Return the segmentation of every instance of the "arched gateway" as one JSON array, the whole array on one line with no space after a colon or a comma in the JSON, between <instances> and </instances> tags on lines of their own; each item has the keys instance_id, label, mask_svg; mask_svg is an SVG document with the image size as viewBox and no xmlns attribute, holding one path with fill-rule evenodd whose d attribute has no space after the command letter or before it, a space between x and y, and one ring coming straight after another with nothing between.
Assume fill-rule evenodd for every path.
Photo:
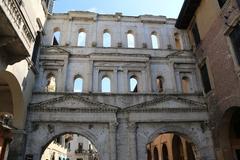
<instances>
[{"instance_id":1,"label":"arched gateway","mask_svg":"<svg viewBox=\"0 0 240 160\"><path fill-rule=\"evenodd\" d=\"M170 103L174 103L180 107L182 103L184 106L191 105L195 102L172 97L165 97L153 98L146 103L144 102L129 107L121 108L91 100L89 94L69 94L65 95L52 93L45 96L40 93L34 96L39 97L29 107L29 112L28 131L26 157L33 157L34 160L40 160L42 154L47 145L57 136L67 133L78 133L90 140L95 145L98 150L100 160L125 160L127 155L128 159L141 160L147 160L147 150L146 145L148 144L161 133L177 133L183 137L187 137L196 147L194 151L196 160L213 160L214 156L212 147L211 134L204 122L187 122L186 116L184 121L179 119L178 114L183 114L193 117L197 112L198 116L197 119L204 119L206 115L205 111L205 107L200 104L194 104L196 106L190 110L182 108L185 112L182 112L176 108L166 110L161 108L162 105L167 107ZM170 123L161 121L165 114L172 112ZM95 95L95 99L108 101L109 96L99 95ZM126 100L130 97L116 96L116 101L121 98ZM47 99L50 95L57 98ZM138 95L138 100L142 99L142 95ZM43 101L44 97L47 100ZM42 102L36 102L40 100Z\"/></svg>"},{"instance_id":2,"label":"arched gateway","mask_svg":"<svg viewBox=\"0 0 240 160\"><path fill-rule=\"evenodd\" d=\"M28 159L40 160L41 154L44 148L54 137L67 132L79 133L93 142L98 150L100 160L142 160L153 159L154 156L147 156L148 151L146 146L159 135L165 133L177 133L182 137L187 137L191 143L188 147L194 144L196 153L195 160L215 160L214 156L211 133L208 126L209 117L207 107L205 103L195 58L191 50L186 32L174 27L174 20L159 16L146 15L137 17L127 16L117 13L113 15L105 15L88 12L72 12L61 14L54 14L49 17L44 29L46 32L43 38L41 53L39 57L39 73L37 77L31 103L28 108L27 141L26 155ZM74 79L79 74L84 81L81 93L73 93ZM52 45L52 33L57 26L62 34L61 45ZM102 47L102 36L105 29L111 32L111 47ZM79 29L86 32L86 45L82 46L77 46ZM182 51L175 47L174 33L178 33L182 41ZM156 36L159 46L152 49L151 36L153 32ZM49 85L48 75L54 75L53 87ZM106 76L112 84L106 86L102 81ZM129 33L133 36L133 43L127 40ZM187 77L187 92L182 81ZM158 145L155 151L155 157L157 160L157 151L162 151ZM155 80L159 78L163 81L161 85ZM46 87L54 88L54 90L45 90ZM103 87L108 88L106 92Z\"/></svg>"}]
</instances>

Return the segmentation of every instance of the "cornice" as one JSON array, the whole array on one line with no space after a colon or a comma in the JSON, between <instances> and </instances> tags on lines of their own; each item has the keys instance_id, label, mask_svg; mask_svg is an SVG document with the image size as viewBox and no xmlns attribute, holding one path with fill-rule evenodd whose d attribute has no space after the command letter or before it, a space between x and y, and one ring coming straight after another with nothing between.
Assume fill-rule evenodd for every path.
<instances>
[{"instance_id":1,"label":"cornice","mask_svg":"<svg viewBox=\"0 0 240 160\"><path fill-rule=\"evenodd\" d=\"M30 112L60 112L65 113L69 112L73 113L77 112L86 113L104 113L109 112L113 113L122 112L142 112L146 113L159 112L179 113L182 112L208 112L206 104L199 102L175 96L163 96L156 98L152 99L154 100L144 102L136 105L130 106L126 108L122 108L115 106L98 102L93 101L85 97L80 96L76 95L65 95L67 96L63 96L38 103L30 104L29 109ZM63 102L67 100L71 100L78 101L86 104L89 107L83 107L79 108L75 107L74 108L68 107L59 107L53 106L54 104ZM149 106L160 104L172 100L189 105L190 107L173 108L167 107L152 108Z\"/></svg>"},{"instance_id":2,"label":"cornice","mask_svg":"<svg viewBox=\"0 0 240 160\"><path fill-rule=\"evenodd\" d=\"M116 112L118 109L118 107L102 103L93 101L88 99L88 98L76 95L66 95L59 97L55 98L45 101L37 103L31 104L29 110L32 111L54 112L71 112L75 111L80 112L100 112L98 111L105 112ZM94 107L89 108L89 107L75 108L59 107L61 108L55 107L51 107L51 105L63 102L67 100L72 100L78 101Z\"/></svg>"},{"instance_id":3,"label":"cornice","mask_svg":"<svg viewBox=\"0 0 240 160\"><path fill-rule=\"evenodd\" d=\"M133 111L136 112L145 112L149 111L158 112L184 112L207 111L207 107L206 104L200 102L187 99L175 96L164 96L164 95L158 98L152 99L154 100L144 102L136 105L131 106L126 108L126 111L129 112ZM149 106L158 104L172 100L173 100L177 102L184 103L186 104L195 106L195 107L177 108L148 108L145 106Z\"/></svg>"}]
</instances>

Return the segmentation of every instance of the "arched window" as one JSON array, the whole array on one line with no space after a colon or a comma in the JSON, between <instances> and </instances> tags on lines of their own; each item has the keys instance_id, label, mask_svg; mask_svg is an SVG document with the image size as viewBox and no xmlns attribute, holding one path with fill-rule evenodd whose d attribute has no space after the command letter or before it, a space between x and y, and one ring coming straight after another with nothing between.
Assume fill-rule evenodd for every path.
<instances>
[{"instance_id":1,"label":"arched window","mask_svg":"<svg viewBox=\"0 0 240 160\"><path fill-rule=\"evenodd\" d=\"M129 48L135 48L135 38L132 32L133 31L128 31L127 37L128 47Z\"/></svg>"},{"instance_id":2,"label":"arched window","mask_svg":"<svg viewBox=\"0 0 240 160\"><path fill-rule=\"evenodd\" d=\"M183 78L182 76L182 89L183 93L189 93L190 91L190 81L188 77L184 76Z\"/></svg>"},{"instance_id":3,"label":"arched window","mask_svg":"<svg viewBox=\"0 0 240 160\"><path fill-rule=\"evenodd\" d=\"M183 145L180 137L176 135L174 135L172 142L173 158L175 160L175 159L178 160L184 160L184 158Z\"/></svg>"},{"instance_id":4,"label":"arched window","mask_svg":"<svg viewBox=\"0 0 240 160\"><path fill-rule=\"evenodd\" d=\"M169 160L168 155L168 150L166 144L163 144L162 149L162 159L165 160Z\"/></svg>"},{"instance_id":5,"label":"arched window","mask_svg":"<svg viewBox=\"0 0 240 160\"><path fill-rule=\"evenodd\" d=\"M175 32L177 33L174 34L175 40L176 49L180 50L181 48L182 50L181 39L179 33Z\"/></svg>"},{"instance_id":6,"label":"arched window","mask_svg":"<svg viewBox=\"0 0 240 160\"><path fill-rule=\"evenodd\" d=\"M46 90L48 92L55 92L56 90L56 80L54 75L50 73L47 77L47 82L45 91Z\"/></svg>"},{"instance_id":7,"label":"arched window","mask_svg":"<svg viewBox=\"0 0 240 160\"><path fill-rule=\"evenodd\" d=\"M60 43L60 35L61 37L60 29L57 27L58 28L54 28L53 38L52 43L52 45L59 45Z\"/></svg>"},{"instance_id":8,"label":"arched window","mask_svg":"<svg viewBox=\"0 0 240 160\"><path fill-rule=\"evenodd\" d=\"M76 77L74 81L74 92L82 92L83 88L83 79L80 77Z\"/></svg>"},{"instance_id":9,"label":"arched window","mask_svg":"<svg viewBox=\"0 0 240 160\"><path fill-rule=\"evenodd\" d=\"M159 48L158 44L158 40L156 32L153 32L151 35L152 48L154 49L158 49Z\"/></svg>"},{"instance_id":10,"label":"arched window","mask_svg":"<svg viewBox=\"0 0 240 160\"><path fill-rule=\"evenodd\" d=\"M103 37L103 47L111 47L111 34L106 30L104 30Z\"/></svg>"},{"instance_id":11,"label":"arched window","mask_svg":"<svg viewBox=\"0 0 240 160\"><path fill-rule=\"evenodd\" d=\"M86 45L86 34L83 29L80 29L79 31L78 38L78 42L77 46L81 47L85 47Z\"/></svg>"},{"instance_id":12,"label":"arched window","mask_svg":"<svg viewBox=\"0 0 240 160\"><path fill-rule=\"evenodd\" d=\"M158 92L162 92L163 90L163 77L159 76L158 76L156 80L157 86L157 88Z\"/></svg>"},{"instance_id":13,"label":"arched window","mask_svg":"<svg viewBox=\"0 0 240 160\"><path fill-rule=\"evenodd\" d=\"M192 144L186 141L186 145L187 155L188 160L195 160L195 154L194 153Z\"/></svg>"},{"instance_id":14,"label":"arched window","mask_svg":"<svg viewBox=\"0 0 240 160\"><path fill-rule=\"evenodd\" d=\"M157 147L154 147L154 160L159 160L159 156Z\"/></svg>"},{"instance_id":15,"label":"arched window","mask_svg":"<svg viewBox=\"0 0 240 160\"><path fill-rule=\"evenodd\" d=\"M130 91L133 92L138 92L138 84L137 80L135 76L132 76L130 79Z\"/></svg>"},{"instance_id":16,"label":"arched window","mask_svg":"<svg viewBox=\"0 0 240 160\"><path fill-rule=\"evenodd\" d=\"M109 78L105 76L105 78L104 76L101 82L101 91L104 92L111 92L111 82L110 78Z\"/></svg>"},{"instance_id":17,"label":"arched window","mask_svg":"<svg viewBox=\"0 0 240 160\"><path fill-rule=\"evenodd\" d=\"M150 149L147 149L147 160L152 160L152 157Z\"/></svg>"}]
</instances>

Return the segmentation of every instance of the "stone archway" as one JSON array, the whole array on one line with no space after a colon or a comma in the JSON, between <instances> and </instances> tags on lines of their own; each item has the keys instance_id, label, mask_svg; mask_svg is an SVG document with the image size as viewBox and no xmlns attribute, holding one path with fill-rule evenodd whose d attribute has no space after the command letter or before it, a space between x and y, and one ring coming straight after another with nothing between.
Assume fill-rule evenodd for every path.
<instances>
[{"instance_id":1,"label":"stone archway","mask_svg":"<svg viewBox=\"0 0 240 160\"><path fill-rule=\"evenodd\" d=\"M11 73L7 71L0 71L0 124L0 159L3 159L8 153L9 149L9 145L13 138L13 128L22 129L24 128L25 122L25 116L24 101L22 92L18 81L15 76Z\"/></svg>"},{"instance_id":2,"label":"stone archway","mask_svg":"<svg viewBox=\"0 0 240 160\"><path fill-rule=\"evenodd\" d=\"M181 139L180 136L176 135L174 135L172 141L173 158L175 160L184 160L184 153L183 144Z\"/></svg>"},{"instance_id":3,"label":"stone archway","mask_svg":"<svg viewBox=\"0 0 240 160\"><path fill-rule=\"evenodd\" d=\"M96 147L99 152L99 159L102 160L109 160L110 154L108 149L110 144L109 145L107 125L103 124L101 125L99 124L95 126L95 125L91 124L67 123L66 124L62 123L40 123L36 124L33 123L31 128L33 129L28 135L27 140L26 157L33 157L34 160L40 160L43 152L50 142L56 138L57 136L62 135L68 133L74 133L79 134L91 141L94 146ZM104 136L102 135L100 134L104 134ZM95 127L91 128L93 126L92 125Z\"/></svg>"},{"instance_id":4,"label":"stone archway","mask_svg":"<svg viewBox=\"0 0 240 160\"><path fill-rule=\"evenodd\" d=\"M42 148L41 160L51 159L54 155L55 159L63 159L67 160L72 159L81 159L81 158L85 160L88 159L93 160L94 158L98 160L99 159L98 155L98 151L96 147L93 142L89 139L78 133L68 132L62 134L55 137L43 147Z\"/></svg>"},{"instance_id":5,"label":"stone archway","mask_svg":"<svg viewBox=\"0 0 240 160\"><path fill-rule=\"evenodd\" d=\"M240 131L239 133L240 127L235 128L237 127L235 126L239 126L240 122L240 117L239 119L240 113L240 107L229 107L224 113L220 122L218 125L216 132L218 133L218 140L219 146L221 150L217 150L218 156L220 156L224 159L236 159L236 160L240 159Z\"/></svg>"},{"instance_id":6,"label":"stone archway","mask_svg":"<svg viewBox=\"0 0 240 160\"><path fill-rule=\"evenodd\" d=\"M17 128L19 129L23 129L25 125L25 117L24 100L20 85L19 84L19 83L15 76L11 73L7 71L0 71L0 104L1 108L0 109L0 113L3 112L8 113L13 115L13 121L12 125Z\"/></svg>"},{"instance_id":7,"label":"stone archway","mask_svg":"<svg viewBox=\"0 0 240 160\"><path fill-rule=\"evenodd\" d=\"M195 159L198 160L215 160L215 154L213 148L213 143L211 139L211 132L208 130L203 131L200 124L198 123L193 123L187 124L189 123L170 124L158 123L160 124L148 125L144 125L144 127L139 126L138 131L138 135L137 139L138 143L138 159L144 160L147 159L147 155L141 153L146 153L146 148L147 144L151 143L157 137L161 134L168 133L173 133L177 135L182 137L192 144L194 153L195 153ZM148 132L145 131L148 130Z\"/></svg>"}]
</instances>

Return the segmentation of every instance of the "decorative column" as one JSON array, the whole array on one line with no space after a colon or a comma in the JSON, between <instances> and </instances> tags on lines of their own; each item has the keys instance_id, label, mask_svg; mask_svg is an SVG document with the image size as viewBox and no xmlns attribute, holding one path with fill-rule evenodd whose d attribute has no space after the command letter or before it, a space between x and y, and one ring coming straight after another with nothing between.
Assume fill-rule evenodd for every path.
<instances>
[{"instance_id":1,"label":"decorative column","mask_svg":"<svg viewBox=\"0 0 240 160\"><path fill-rule=\"evenodd\" d=\"M118 125L118 123L116 122L113 122L109 123L109 135L110 151L110 160L114 160L118 159L116 157L116 129Z\"/></svg>"},{"instance_id":2,"label":"decorative column","mask_svg":"<svg viewBox=\"0 0 240 160\"><path fill-rule=\"evenodd\" d=\"M94 73L93 68L93 60L89 60L89 64L88 73L86 74L88 74L87 78L87 82L84 82L89 85L85 87L84 90L86 92L93 92L93 77L94 79L93 75L93 71Z\"/></svg>"},{"instance_id":3,"label":"decorative column","mask_svg":"<svg viewBox=\"0 0 240 160\"><path fill-rule=\"evenodd\" d=\"M123 78L124 82L123 85L124 83L123 88L124 88L123 93L128 93L129 91L129 83L128 74L128 70L125 68L123 71Z\"/></svg>"},{"instance_id":4,"label":"decorative column","mask_svg":"<svg viewBox=\"0 0 240 160\"><path fill-rule=\"evenodd\" d=\"M114 93L118 93L118 70L115 68L113 71L113 84L112 82L113 86L112 84L113 92Z\"/></svg>"},{"instance_id":5,"label":"decorative column","mask_svg":"<svg viewBox=\"0 0 240 160\"><path fill-rule=\"evenodd\" d=\"M137 160L136 139L136 123L134 122L129 122L128 125L128 137L129 143L128 141L129 145L129 160Z\"/></svg>"},{"instance_id":6,"label":"decorative column","mask_svg":"<svg viewBox=\"0 0 240 160\"><path fill-rule=\"evenodd\" d=\"M137 85L138 89L138 92L142 93L146 93L146 84L147 86L146 82L147 76L146 77L146 72L147 71L143 70L141 72L141 79L139 79L138 86Z\"/></svg>"},{"instance_id":7,"label":"decorative column","mask_svg":"<svg viewBox=\"0 0 240 160\"><path fill-rule=\"evenodd\" d=\"M101 79L99 79L99 69L97 68L93 68L93 82L92 80L93 83L92 84L93 92L99 92L100 91L99 84L101 83Z\"/></svg>"}]
</instances>

